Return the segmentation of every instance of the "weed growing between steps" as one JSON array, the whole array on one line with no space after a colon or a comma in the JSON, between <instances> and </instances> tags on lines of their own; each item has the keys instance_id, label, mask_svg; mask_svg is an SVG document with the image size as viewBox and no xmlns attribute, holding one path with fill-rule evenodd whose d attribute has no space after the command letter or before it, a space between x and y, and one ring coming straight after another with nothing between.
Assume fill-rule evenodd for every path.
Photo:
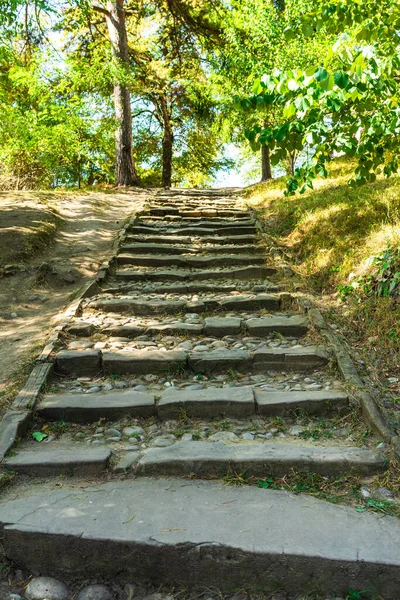
<instances>
[{"instance_id":1,"label":"weed growing between steps","mask_svg":"<svg viewBox=\"0 0 400 600\"><path fill-rule=\"evenodd\" d=\"M368 511L400 518L400 503L392 498L386 499L381 496L383 487L381 484L383 479L379 476L369 480L368 489L370 496L366 497L367 489L366 482L357 477L350 475L338 477L326 477L315 473L292 469L289 474L280 479L269 476L262 478L248 476L244 473L238 473L234 471L230 471L224 476L223 480L226 485L239 486L252 485L262 489L281 490L296 494L306 494L331 503L352 506L359 512ZM393 479L393 470L390 474L385 474L383 481L391 484ZM397 487L400 481L397 477Z\"/></svg>"}]
</instances>

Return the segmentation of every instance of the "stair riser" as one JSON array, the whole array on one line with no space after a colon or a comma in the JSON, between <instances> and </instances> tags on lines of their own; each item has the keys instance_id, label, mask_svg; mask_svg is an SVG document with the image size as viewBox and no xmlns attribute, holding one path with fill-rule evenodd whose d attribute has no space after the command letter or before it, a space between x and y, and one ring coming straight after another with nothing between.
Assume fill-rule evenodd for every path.
<instances>
[{"instance_id":1,"label":"stair riser","mask_svg":"<svg viewBox=\"0 0 400 600\"><path fill-rule=\"evenodd\" d=\"M133 357L131 353L120 353L104 352L102 356L97 351L62 351L57 355L55 367L56 373L63 375L94 376L102 372L109 375L164 373L189 369L196 373L211 374L226 373L231 371L261 373L270 370L296 371L301 370L307 372L326 365L328 359L315 353L299 354L252 354L245 351L232 351L229 355L210 352L208 355L200 353L186 353L182 351L158 352L145 352L137 351Z\"/></svg>"},{"instance_id":2,"label":"stair riser","mask_svg":"<svg viewBox=\"0 0 400 600\"><path fill-rule=\"evenodd\" d=\"M154 267L163 267L176 266L186 268L202 268L212 266L252 265L261 265L265 264L265 257L256 255L248 256L234 255L236 256L214 256L182 257L173 255L165 257L155 255L153 256L140 256L136 255L120 254L115 259L116 263L121 266L126 265Z\"/></svg>"},{"instance_id":3,"label":"stair riser","mask_svg":"<svg viewBox=\"0 0 400 600\"><path fill-rule=\"evenodd\" d=\"M235 236L244 235L250 235L255 236L257 232L254 226L245 226L237 225L239 226L209 227L174 227L173 229L177 236L185 235L189 235L201 237L206 236L226 236L231 235ZM151 227L141 226L133 226L128 230L132 234L142 234L155 235L158 233L161 235L171 234L170 228L164 227Z\"/></svg>"},{"instance_id":4,"label":"stair riser","mask_svg":"<svg viewBox=\"0 0 400 600\"><path fill-rule=\"evenodd\" d=\"M120 300L100 300L92 302L89 306L89 308L106 312L129 314L138 316L170 314L179 314L183 312L190 312L203 313L211 311L215 312L224 311L248 311L261 310L276 311L280 310L281 305L279 297L263 300L234 301L236 300L222 302L217 300L209 300L202 302L167 301L163 302L147 302Z\"/></svg>"},{"instance_id":5,"label":"stair riser","mask_svg":"<svg viewBox=\"0 0 400 600\"><path fill-rule=\"evenodd\" d=\"M267 393L244 386L239 388L209 388L198 392L168 391L163 393L159 401L151 393L129 392L115 392L104 394L83 395L76 394L58 399L50 395L40 402L37 411L40 418L51 421L61 420L74 423L85 423L96 422L102 418L116 421L123 417L142 418L157 417L161 420L179 419L184 413L187 418L202 419L225 417L241 419L259 414L266 418L278 416L292 416L298 412L312 416L339 414L348 409L348 401L347 396L330 392L309 392L291 393L294 399L288 399L288 394L278 392Z\"/></svg>"},{"instance_id":6,"label":"stair riser","mask_svg":"<svg viewBox=\"0 0 400 600\"><path fill-rule=\"evenodd\" d=\"M139 271L116 271L116 279L130 281L152 281L156 282L175 281L190 281L213 280L224 279L259 280L276 274L277 270L273 268L265 267L248 267L244 268L233 269L229 272L223 271L185 272L181 273L177 272L153 272L143 273Z\"/></svg>"},{"instance_id":7,"label":"stair riser","mask_svg":"<svg viewBox=\"0 0 400 600\"><path fill-rule=\"evenodd\" d=\"M237 254L257 254L260 250L253 246L216 246L201 248L193 248L189 246L185 247L169 246L165 244L155 245L148 244L130 244L122 245L120 249L121 253L133 253L136 255L160 254L175 255L194 255L194 256L206 254L228 254L232 253Z\"/></svg>"},{"instance_id":8,"label":"stair riser","mask_svg":"<svg viewBox=\"0 0 400 600\"><path fill-rule=\"evenodd\" d=\"M149 236L141 235L129 235L126 239L126 243L137 243L160 244L164 245L173 244L190 244L193 236L178 236L147 235ZM233 245L237 245L241 246L246 245L252 245L255 241L255 236L233 236L229 238L214 236L209 237L205 236L202 238L202 242L208 244Z\"/></svg>"}]
</instances>

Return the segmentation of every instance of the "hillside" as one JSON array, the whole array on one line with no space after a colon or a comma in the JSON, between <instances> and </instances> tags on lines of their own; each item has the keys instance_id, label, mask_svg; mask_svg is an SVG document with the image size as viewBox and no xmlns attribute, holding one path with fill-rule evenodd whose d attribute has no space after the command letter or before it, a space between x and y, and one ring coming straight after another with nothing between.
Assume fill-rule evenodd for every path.
<instances>
[{"instance_id":1,"label":"hillside","mask_svg":"<svg viewBox=\"0 0 400 600\"><path fill-rule=\"evenodd\" d=\"M400 332L400 307L396 298L378 296L374 293L363 293L362 284L352 293L354 283L364 276L377 274L377 265L373 265L373 259L392 246L396 248L400 241L400 177L379 178L375 183L352 189L348 184L352 167L351 163L338 160L332 163L328 179L317 179L313 191L306 192L303 196L284 197L285 178L251 186L245 192L246 199L257 211L265 223L265 231L287 256L297 276L294 280L297 288L313 293L320 308L334 328L338 328L352 348L360 364L386 399L384 404L391 414L393 426L397 426L399 422L397 407L399 402ZM390 267L393 273L398 271L398 260L395 256Z\"/></svg>"}]
</instances>

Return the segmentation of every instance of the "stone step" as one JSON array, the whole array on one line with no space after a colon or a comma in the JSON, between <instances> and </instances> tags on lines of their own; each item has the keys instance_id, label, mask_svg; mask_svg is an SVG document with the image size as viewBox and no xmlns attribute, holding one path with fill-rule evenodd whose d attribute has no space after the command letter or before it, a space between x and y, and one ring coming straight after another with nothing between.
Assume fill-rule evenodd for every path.
<instances>
[{"instance_id":1,"label":"stone step","mask_svg":"<svg viewBox=\"0 0 400 600\"><path fill-rule=\"evenodd\" d=\"M310 415L327 415L336 412L342 412L348 405L348 399L346 395L338 392L324 391L318 392L266 392L250 386L243 386L236 388L229 387L217 388L212 386L197 391L168 389L162 393L156 408L157 416L161 419L176 419L182 416L182 410L187 418L204 418L227 417L242 418L256 414L260 414L266 417L292 415L300 411L305 412Z\"/></svg>"},{"instance_id":2,"label":"stone step","mask_svg":"<svg viewBox=\"0 0 400 600\"><path fill-rule=\"evenodd\" d=\"M51 421L60 421L76 423L91 423L103 419L115 421L127 416L134 418L148 418L156 416L161 420L178 419L185 413L185 418L204 419L223 417L236 418L249 417L258 414L264 417L291 416L296 413L327 416L336 413L343 413L348 406L348 397L344 394L332 391L282 392L266 392L251 386L243 386L235 388L226 386L222 388L211 386L197 391L175 389L171 388L163 391L157 403L154 394L131 390L104 392L89 394L46 394L38 405L37 413L40 418Z\"/></svg>"},{"instance_id":3,"label":"stone step","mask_svg":"<svg viewBox=\"0 0 400 600\"><path fill-rule=\"evenodd\" d=\"M223 223L232 224L248 222L250 217L235 217L217 216L217 211L208 210L204 211L197 209L193 209L181 213L178 215L176 214L160 216L150 216L143 215L135 222L137 224L143 221L149 222L162 223L169 222L174 223L189 224L193 223L196 224L200 218L208 224L213 223ZM255 222L253 218L250 218L251 223Z\"/></svg>"},{"instance_id":4,"label":"stone step","mask_svg":"<svg viewBox=\"0 0 400 600\"><path fill-rule=\"evenodd\" d=\"M183 312L194 312L199 313L211 311L249 311L265 309L271 311L278 311L281 307L281 294L267 294L261 293L250 295L245 294L234 296L228 296L218 299L211 296L209 297L203 296L201 300L195 302L191 301L157 298L157 296L150 300L141 300L137 297L133 298L128 297L112 298L98 298L88 303L88 308L105 312L120 313L127 313L140 316L146 315L169 314L177 314ZM264 320L254 319L255 324L249 324L253 329L253 325L256 330L260 330L267 325Z\"/></svg>"},{"instance_id":5,"label":"stone step","mask_svg":"<svg viewBox=\"0 0 400 600\"><path fill-rule=\"evenodd\" d=\"M368 476L384 470L387 461L384 455L366 448L339 446L318 446L281 443L277 442L264 443L250 442L246 444L202 441L182 441L166 448L151 448L142 456L137 465L136 474L142 476L174 476L219 477L231 471L248 476L263 477L284 477L293 469L315 473L325 476L338 476L350 473L356 475Z\"/></svg>"},{"instance_id":6,"label":"stone step","mask_svg":"<svg viewBox=\"0 0 400 600\"><path fill-rule=\"evenodd\" d=\"M163 323L147 326L141 326L129 324L110 326L101 329L101 333L116 337L134 338L148 333L154 335L170 335L186 333L196 336L204 335L216 337L233 336L242 333L262 338L269 336L272 332L292 337L300 337L306 334L308 330L308 319L300 316L290 316L288 317L268 317L257 319L244 319L237 317L206 317L203 322L198 324L179 321L171 323ZM89 336L93 330L88 322L88 327L83 326L82 333ZM69 332L79 331L79 328L74 330L74 324L69 330Z\"/></svg>"},{"instance_id":7,"label":"stone step","mask_svg":"<svg viewBox=\"0 0 400 600\"><path fill-rule=\"evenodd\" d=\"M60 395L48 394L40 402L37 409L37 413L40 418L51 421L62 421L76 423L90 423L105 419L111 421L117 421L123 417L130 416L136 418L149 418L156 415L155 395L149 393L137 392L133 390L118 391L90 394L64 394Z\"/></svg>"},{"instance_id":8,"label":"stone step","mask_svg":"<svg viewBox=\"0 0 400 600\"><path fill-rule=\"evenodd\" d=\"M260 348L253 353L246 350L234 350L220 349L203 352L188 352L181 350L160 350L106 351L102 353L96 350L62 350L56 354L55 367L56 374L67 375L93 376L103 371L106 375L137 374L150 374L190 369L196 373L213 374L231 371L260 373L268 370L301 371L310 371L328 364L328 357L325 351L317 347L308 346L306 347L278 348Z\"/></svg>"},{"instance_id":9,"label":"stone step","mask_svg":"<svg viewBox=\"0 0 400 600\"><path fill-rule=\"evenodd\" d=\"M187 244L192 242L194 236L164 235L128 235L126 242L131 243L166 244ZM254 243L257 237L253 235L239 235L237 236L231 236L227 237L219 236L202 236L201 239L202 243L207 243L217 245L250 245Z\"/></svg>"},{"instance_id":10,"label":"stone step","mask_svg":"<svg viewBox=\"0 0 400 600\"><path fill-rule=\"evenodd\" d=\"M154 267L177 266L185 268L204 268L212 265L217 266L246 265L264 265L266 261L265 256L260 256L252 254L248 255L210 255L206 254L201 256L191 256L159 255L138 255L125 253L117 254L116 261L117 265L129 265Z\"/></svg>"},{"instance_id":11,"label":"stone step","mask_svg":"<svg viewBox=\"0 0 400 600\"><path fill-rule=\"evenodd\" d=\"M79 579L117 579L175 587L177 583L191 590L214 589L227 593L248 587L269 596L280 590L296 597L302 590L317 589L331 598L333 589L344 598L350 588L357 590L371 590L388 600L398 599L400 529L396 518L367 512L361 513L350 506L339 506L304 495L252 487L223 486L220 482L143 478L135 480L112 481L91 486L76 487L65 482L62 488L44 489L40 482L12 488L5 493L0 514L5 552L8 557L26 571Z\"/></svg>"},{"instance_id":12,"label":"stone step","mask_svg":"<svg viewBox=\"0 0 400 600\"><path fill-rule=\"evenodd\" d=\"M201 237L206 236L219 236L256 235L257 231L254 225L247 226L241 225L227 225L202 227L188 226L176 227L166 226L162 227L139 225L134 225L129 228L129 232L132 234L143 234L156 235L158 231L162 235L168 234L169 235L176 234L177 236L184 235L189 235Z\"/></svg>"},{"instance_id":13,"label":"stone step","mask_svg":"<svg viewBox=\"0 0 400 600\"><path fill-rule=\"evenodd\" d=\"M143 254L180 255L200 254L204 253L211 254L250 254L264 252L262 248L252 245L220 245L198 246L186 246L159 244L152 244L144 242L146 243L124 244L120 246L120 252L125 253Z\"/></svg>"},{"instance_id":14,"label":"stone step","mask_svg":"<svg viewBox=\"0 0 400 600\"><path fill-rule=\"evenodd\" d=\"M234 291L238 291L238 284L233 282L231 284L226 283L217 282L213 284L209 283L169 283L158 285L154 284L138 283L122 285L115 282L116 287L106 287L102 288L102 293L115 295L132 293L159 294L192 294L202 292L207 292L217 294L229 293ZM277 293L281 291L283 286L273 284L269 282L264 282L264 284L247 285L245 291L251 293L260 292ZM112 280L107 283L113 283Z\"/></svg>"},{"instance_id":15,"label":"stone step","mask_svg":"<svg viewBox=\"0 0 400 600\"><path fill-rule=\"evenodd\" d=\"M209 228L224 228L230 226L255 226L256 221L252 218L244 218L236 217L232 218L226 217L211 217L205 218L185 217L174 215L160 217L154 216L143 215L134 223L137 225L152 227L158 230L160 229L164 229L184 227Z\"/></svg>"},{"instance_id":16,"label":"stone step","mask_svg":"<svg viewBox=\"0 0 400 600\"><path fill-rule=\"evenodd\" d=\"M220 269L206 269L194 271L181 269L164 269L151 269L129 270L125 269L117 270L115 274L116 278L121 280L138 281L154 281L158 282L171 281L193 281L210 280L227 279L250 280L261 280L276 274L277 270L271 267L255 265L250 266Z\"/></svg>"},{"instance_id":17,"label":"stone step","mask_svg":"<svg viewBox=\"0 0 400 600\"><path fill-rule=\"evenodd\" d=\"M89 449L87 448L76 450L68 448L31 449L16 450L16 454L6 459L5 464L6 467L15 471L19 474L44 477L51 476L99 476L107 469L111 455L111 450L104 448Z\"/></svg>"},{"instance_id":18,"label":"stone step","mask_svg":"<svg viewBox=\"0 0 400 600\"><path fill-rule=\"evenodd\" d=\"M196 210L184 210L174 206L168 206L166 205L161 207L150 207L146 214L163 216L168 215L178 215L192 217L202 217L205 211L201 210L202 209ZM232 208L219 208L213 212L215 216L219 215L227 217L249 218L253 215L247 211L236 210Z\"/></svg>"}]
</instances>

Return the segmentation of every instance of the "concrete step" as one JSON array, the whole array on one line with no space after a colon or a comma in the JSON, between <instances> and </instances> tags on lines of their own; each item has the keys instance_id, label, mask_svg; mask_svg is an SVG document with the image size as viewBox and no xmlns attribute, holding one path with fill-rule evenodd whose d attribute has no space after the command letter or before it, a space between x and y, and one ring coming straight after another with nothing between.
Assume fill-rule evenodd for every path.
<instances>
[{"instance_id":1,"label":"concrete step","mask_svg":"<svg viewBox=\"0 0 400 600\"><path fill-rule=\"evenodd\" d=\"M179 236L183 235L206 236L219 236L256 235L257 231L254 225L221 225L209 226L181 226L167 226L162 227L139 225L134 225L129 228L129 232L132 234L143 234L156 235L158 231L162 235L168 234L169 235L176 234Z\"/></svg>"},{"instance_id":2,"label":"concrete step","mask_svg":"<svg viewBox=\"0 0 400 600\"><path fill-rule=\"evenodd\" d=\"M262 589L264 594L274 594L278 589L298 597L299 591L317 589L330 598L332 590L344 598L349 589L370 590L386 600L398 600L400 530L397 518L368 513L359 513L352 507L333 505L309 496L252 487L228 487L212 481L183 481L179 479L146 479L115 481L90 486L76 487L65 482L62 488L55 489L36 482L11 488L4 496L0 515L6 555L26 571L77 579L116 578L140 583L150 581L155 585L182 585L190 589L217 589L223 592L250 587L255 591Z\"/></svg>"},{"instance_id":3,"label":"concrete step","mask_svg":"<svg viewBox=\"0 0 400 600\"><path fill-rule=\"evenodd\" d=\"M55 370L58 375L67 375L93 376L103 371L107 375L160 373L190 369L197 373L213 374L231 371L260 373L267 370L308 371L324 366L328 363L328 355L321 349L316 347L308 346L296 348L261 348L255 351L218 349L204 352L188 352L181 350L158 350L108 351L102 352L95 350L63 350L57 353L55 359Z\"/></svg>"},{"instance_id":4,"label":"concrete step","mask_svg":"<svg viewBox=\"0 0 400 600\"><path fill-rule=\"evenodd\" d=\"M38 405L37 413L40 418L51 421L60 421L76 423L89 423L104 419L111 421L116 421L124 417L143 418L157 417L162 420L179 419L184 413L186 418L205 419L221 417L238 418L248 417L258 414L264 417L289 416L299 412L314 416L325 416L344 412L348 407L348 399L346 395L336 391L280 392L266 392L251 386L231 387L210 387L194 391L170 388L162 392L157 402L155 394L129 390L83 394L46 394Z\"/></svg>"},{"instance_id":5,"label":"concrete step","mask_svg":"<svg viewBox=\"0 0 400 600\"><path fill-rule=\"evenodd\" d=\"M114 287L106 287L102 288L102 293L115 295L139 292L146 294L193 294L201 292L208 292L211 294L227 294L234 291L238 291L238 282L227 283L215 282L214 284L208 283L169 283L158 285L141 283L121 285L119 282L113 282L111 278L108 282L109 285L114 283ZM263 284L248 285L245 291L250 293L259 292L277 293L283 289L283 286L277 285L267 282L263 282ZM262 287L265 289L253 289L257 286L257 288Z\"/></svg>"},{"instance_id":6,"label":"concrete step","mask_svg":"<svg viewBox=\"0 0 400 600\"><path fill-rule=\"evenodd\" d=\"M148 300L141 300L137 297L132 298L128 296L117 298L98 298L88 303L87 307L93 310L100 310L104 312L121 313L127 313L135 315L177 314L183 312L194 312L199 313L211 311L251 311L263 309L271 311L281 310L281 294L269 294L261 293L249 295L245 294L234 296L228 296L220 298L203 296L200 301L191 301L161 298L154 295L154 299ZM254 319L255 324L250 324L251 328L257 330L268 329L268 323L263 319ZM296 328L301 322L293 319L293 324ZM283 319L281 325L286 324Z\"/></svg>"},{"instance_id":7,"label":"concrete step","mask_svg":"<svg viewBox=\"0 0 400 600\"><path fill-rule=\"evenodd\" d=\"M21 450L17 449L15 455L6 459L5 464L6 468L10 469L24 475L45 477L50 476L99 476L107 469L111 455L111 450L104 448L89 449L87 448L75 450L66 447L62 448L37 449L32 448Z\"/></svg>"},{"instance_id":8,"label":"concrete step","mask_svg":"<svg viewBox=\"0 0 400 600\"><path fill-rule=\"evenodd\" d=\"M192 241L194 236L162 235L153 235L155 234L142 235L138 234L134 235L127 235L127 243L134 243L165 244L190 244ZM254 243L257 237L253 235L239 235L237 236L231 236L227 237L219 236L202 236L201 239L202 243L218 245L250 245Z\"/></svg>"},{"instance_id":9,"label":"concrete step","mask_svg":"<svg viewBox=\"0 0 400 600\"><path fill-rule=\"evenodd\" d=\"M262 248L252 245L219 245L197 246L186 246L159 244L140 243L134 244L124 244L120 246L120 250L122 253L147 254L181 255L200 254L206 253L209 254L250 254L263 252Z\"/></svg>"},{"instance_id":10,"label":"concrete step","mask_svg":"<svg viewBox=\"0 0 400 600\"><path fill-rule=\"evenodd\" d=\"M142 476L173 476L220 477L232 470L235 473L258 477L284 477L293 469L315 473L325 476L338 476L350 473L357 475L368 476L384 470L387 461L384 455L366 448L339 446L319 446L292 444L275 442L263 443L254 442L225 444L224 442L196 441L182 441L166 448L151 448L142 456L137 465L136 474Z\"/></svg>"},{"instance_id":11,"label":"concrete step","mask_svg":"<svg viewBox=\"0 0 400 600\"><path fill-rule=\"evenodd\" d=\"M164 216L167 215L177 215L193 217L202 217L206 211L200 209L196 210L183 209L175 206L166 205L164 206L156 206L150 207L147 214ZM251 213L226 207L228 208L220 208L214 211L208 211L215 214L215 216L219 215L227 217L248 218L252 217ZM213 214L209 216L214 216Z\"/></svg>"},{"instance_id":12,"label":"concrete step","mask_svg":"<svg viewBox=\"0 0 400 600\"><path fill-rule=\"evenodd\" d=\"M134 281L155 281L159 282L170 281L193 281L227 279L250 280L260 280L276 274L277 270L271 267L254 265L243 267L234 267L222 269L205 269L201 270L169 269L154 269L126 270L122 269L115 272L116 279Z\"/></svg>"},{"instance_id":13,"label":"concrete step","mask_svg":"<svg viewBox=\"0 0 400 600\"><path fill-rule=\"evenodd\" d=\"M244 217L238 217L216 216L219 213L210 209L204 210L197 208L193 208L189 210L181 210L179 214L169 214L162 216L150 216L143 215L135 224L139 223L143 220L147 222L165 223L166 222L182 224L191 223L196 224L200 218L208 223L220 223L224 222L229 224L233 224L251 221L254 224L254 218Z\"/></svg>"},{"instance_id":14,"label":"concrete step","mask_svg":"<svg viewBox=\"0 0 400 600\"><path fill-rule=\"evenodd\" d=\"M101 333L112 336L132 338L149 333L153 335L173 335L186 333L195 336L205 335L219 338L244 333L262 338L268 336L272 333L279 333L286 336L301 337L308 332L308 318L294 315L287 317L267 317L256 319L245 319L237 317L206 317L202 323L187 323L179 320L172 323L163 323L152 325L146 327L128 324L111 326L101 329ZM86 336L94 331L90 327L90 323L85 324L81 322L82 328L78 329L74 323L67 332L81 331Z\"/></svg>"},{"instance_id":15,"label":"concrete step","mask_svg":"<svg viewBox=\"0 0 400 600\"><path fill-rule=\"evenodd\" d=\"M117 254L116 261L117 265L129 265L155 267L178 266L185 268L202 268L210 266L247 265L264 265L266 260L264 255L259 256L254 254L244 255L240 254L236 255L219 255L205 254L201 256L196 256L156 255L142 255L125 253Z\"/></svg>"}]
</instances>

